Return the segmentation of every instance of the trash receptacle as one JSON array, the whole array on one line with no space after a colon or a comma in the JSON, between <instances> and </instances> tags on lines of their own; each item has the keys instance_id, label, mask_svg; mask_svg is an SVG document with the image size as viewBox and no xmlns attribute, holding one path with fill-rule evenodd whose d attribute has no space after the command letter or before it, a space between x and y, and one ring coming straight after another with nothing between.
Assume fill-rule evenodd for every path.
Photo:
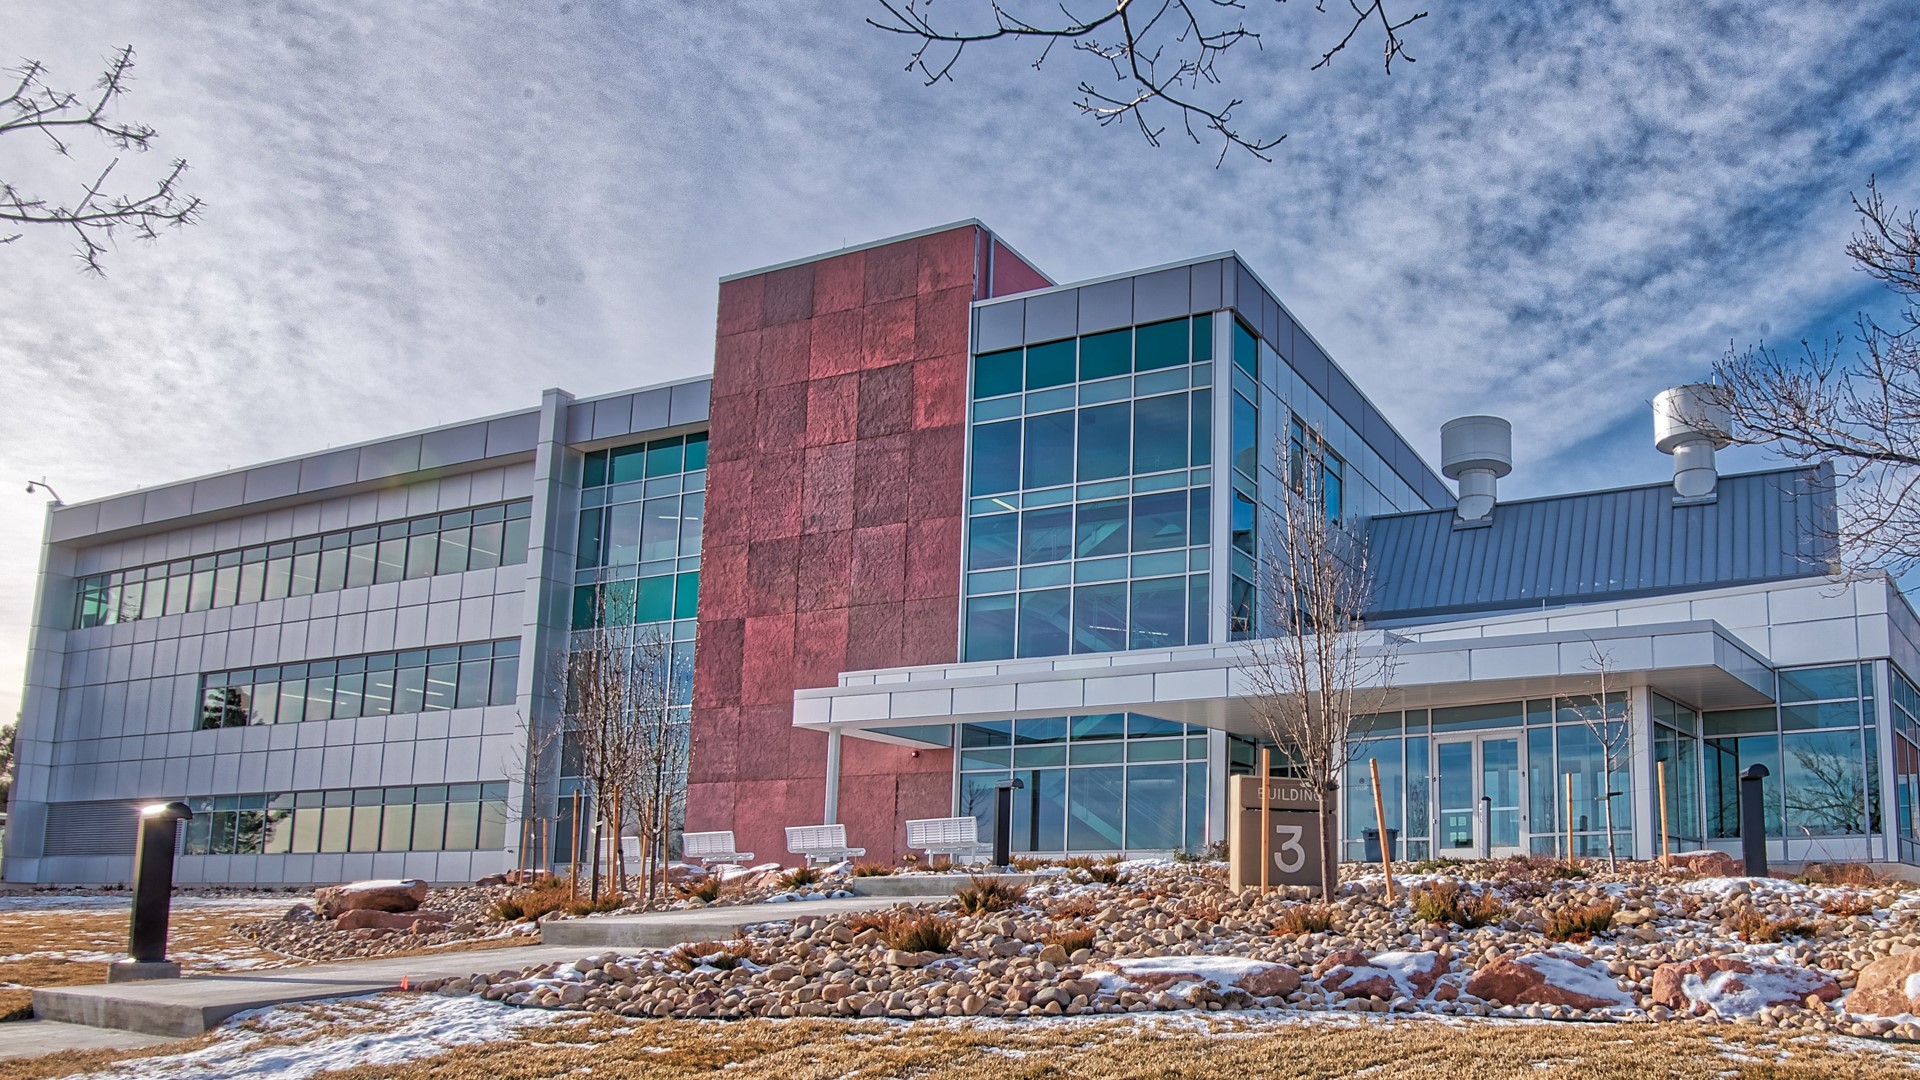
<instances>
[{"instance_id":1,"label":"trash receptacle","mask_svg":"<svg viewBox=\"0 0 1920 1080\"><path fill-rule=\"evenodd\" d=\"M1367 828L1363 833L1363 861L1370 863L1377 863L1381 861L1380 830ZM1388 849L1393 850L1397 844L1399 830L1395 829L1386 829Z\"/></svg>"}]
</instances>

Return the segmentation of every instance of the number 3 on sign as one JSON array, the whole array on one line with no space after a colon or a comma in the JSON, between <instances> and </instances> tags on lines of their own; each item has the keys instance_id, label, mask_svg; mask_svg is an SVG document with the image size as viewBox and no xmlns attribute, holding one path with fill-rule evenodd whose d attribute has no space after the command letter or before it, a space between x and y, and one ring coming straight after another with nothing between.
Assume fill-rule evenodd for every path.
<instances>
[{"instance_id":1,"label":"number 3 on sign","mask_svg":"<svg viewBox=\"0 0 1920 1080\"><path fill-rule=\"evenodd\" d=\"M1278 846L1272 852L1272 857L1275 867L1283 873L1296 873L1304 867L1307 854L1302 842L1304 831L1303 826L1280 824L1274 826L1274 831L1279 840Z\"/></svg>"}]
</instances>

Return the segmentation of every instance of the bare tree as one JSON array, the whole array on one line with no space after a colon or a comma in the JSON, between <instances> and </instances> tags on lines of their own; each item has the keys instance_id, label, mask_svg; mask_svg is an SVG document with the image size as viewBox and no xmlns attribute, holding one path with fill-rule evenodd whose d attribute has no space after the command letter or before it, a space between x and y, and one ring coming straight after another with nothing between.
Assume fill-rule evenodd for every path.
<instances>
[{"instance_id":1,"label":"bare tree","mask_svg":"<svg viewBox=\"0 0 1920 1080\"><path fill-rule=\"evenodd\" d=\"M1365 541L1341 525L1336 488L1328 483L1329 450L1317 432L1306 432L1301 440L1277 448L1280 475L1291 478L1279 512L1271 516L1258 557L1260 615L1247 642L1246 673L1251 691L1247 701L1263 732L1289 762L1293 774L1308 781L1316 790L1320 815L1319 856L1323 882L1330 897L1338 884L1339 789L1348 767L1364 748L1364 740L1355 737L1354 719L1380 711L1389 695L1396 661L1391 635L1377 639L1366 631L1365 614L1371 604L1373 584Z\"/></svg>"},{"instance_id":2,"label":"bare tree","mask_svg":"<svg viewBox=\"0 0 1920 1080\"><path fill-rule=\"evenodd\" d=\"M564 730L561 724L529 724L520 716L527 732L526 742L516 746L510 756L509 774L516 771L524 778L525 790L521 806L507 805L507 819L510 825L518 824L521 831L520 868L537 874L545 869L542 863L547 853L537 849L543 837L538 830L541 821L546 820L543 811L549 798L557 800L557 781L560 775Z\"/></svg>"},{"instance_id":3,"label":"bare tree","mask_svg":"<svg viewBox=\"0 0 1920 1080\"><path fill-rule=\"evenodd\" d=\"M1610 652L1603 652L1590 642L1592 657L1586 666L1597 675L1597 691L1593 694L1569 699L1569 703L1600 748L1602 755L1601 791L1597 793L1603 799L1609 868L1618 867L1613 815L1613 776L1629 769L1633 744L1633 711L1631 694L1619 692L1614 674L1618 663ZM1573 858L1571 849L1566 856Z\"/></svg>"},{"instance_id":4,"label":"bare tree","mask_svg":"<svg viewBox=\"0 0 1920 1080\"><path fill-rule=\"evenodd\" d=\"M1167 127L1158 114L1175 112L1188 138L1198 145L1207 131L1221 139L1220 163L1235 146L1264 161L1286 136L1248 136L1239 130L1232 113L1244 101L1223 90L1217 63L1231 48L1248 43L1260 49L1261 37L1230 12L1246 9L1243 0L1082 0L1045 4L990 0L981 16L962 26L935 21L933 0L877 0L884 14L866 20L870 26L906 37L915 43L905 69L918 73L928 85L951 80L953 70L968 46L1023 40L1039 47L1031 66L1040 70L1058 44L1088 58L1112 80L1105 90L1090 78L1081 80L1075 92L1075 108L1104 126L1118 122L1133 124L1150 146L1158 147ZM1389 74L1396 59L1413 62L1400 32L1428 14L1424 11L1397 20L1390 16L1383 0L1345 0L1351 17L1342 36L1313 65L1314 71L1327 66L1367 27L1376 26L1383 37L1382 63ZM1324 14L1327 0L1317 0L1315 10Z\"/></svg>"},{"instance_id":5,"label":"bare tree","mask_svg":"<svg viewBox=\"0 0 1920 1080\"><path fill-rule=\"evenodd\" d=\"M1852 199L1860 225L1845 249L1857 267L1902 299L1893 328L1864 313L1858 314L1853 334L1859 349L1849 350L1845 333L1821 342L1802 341L1798 352L1788 354L1760 345L1726 353L1715 365L1714 374L1733 419L1736 441L1767 446L1792 461L1834 463L1837 481L1848 496L1834 541L1841 561L1853 570L1882 565L1897 577L1920 565L1920 220L1887 204L1872 179L1865 197Z\"/></svg>"},{"instance_id":6,"label":"bare tree","mask_svg":"<svg viewBox=\"0 0 1920 1080\"><path fill-rule=\"evenodd\" d=\"M70 202L28 193L6 178L0 178L0 230L46 225L71 232L76 254L86 272L103 275L102 259L122 230L142 240L157 240L161 229L196 223L203 206L202 200L181 190L181 180L188 167L184 159L175 159L153 187L114 192L109 186L121 157L115 156L89 181L82 181ZM112 114L119 100L130 92L135 50L129 44L107 59L105 72L87 93L56 90L46 83L46 67L31 59L7 73L15 79L10 94L0 100L0 137L41 135L55 156L72 159L72 136L91 131L118 152L145 153L158 133L148 125L118 119ZM22 239L23 231L0 231L0 246Z\"/></svg>"},{"instance_id":7,"label":"bare tree","mask_svg":"<svg viewBox=\"0 0 1920 1080\"><path fill-rule=\"evenodd\" d=\"M629 819L638 823L641 849L639 893L650 904L658 894L674 799L671 789L684 775L687 731L671 717L670 648L656 624L633 625L624 604L608 604L603 593L596 626L576 629L566 660L568 697L566 729L578 755L580 774L592 793L595 818L605 834L614 838L613 880L623 884L628 871L617 840ZM592 865L598 871L600 852L596 844Z\"/></svg>"}]
</instances>

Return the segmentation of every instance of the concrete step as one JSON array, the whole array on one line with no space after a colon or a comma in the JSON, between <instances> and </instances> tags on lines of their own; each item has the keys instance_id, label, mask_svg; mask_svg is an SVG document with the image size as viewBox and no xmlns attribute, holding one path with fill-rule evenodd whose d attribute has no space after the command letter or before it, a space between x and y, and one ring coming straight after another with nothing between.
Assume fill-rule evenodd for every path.
<instances>
[{"instance_id":1,"label":"concrete step","mask_svg":"<svg viewBox=\"0 0 1920 1080\"><path fill-rule=\"evenodd\" d=\"M974 875L962 872L950 873L916 873L869 877L857 877L850 879L850 890L863 896L897 898L943 898L951 896L968 883ZM1037 876L1031 874L1010 873L982 875L996 877L1023 887L1031 884Z\"/></svg>"},{"instance_id":2,"label":"concrete step","mask_svg":"<svg viewBox=\"0 0 1920 1080\"><path fill-rule=\"evenodd\" d=\"M550 921L541 925L542 944L573 946L588 951L607 948L664 948L683 943L736 937L748 926L811 916L887 908L899 902L899 897L855 897L825 900L764 904L733 905L625 915L611 915Z\"/></svg>"},{"instance_id":3,"label":"concrete step","mask_svg":"<svg viewBox=\"0 0 1920 1080\"><path fill-rule=\"evenodd\" d=\"M132 1032L37 1019L0 1023L0 1060L35 1057L57 1051L128 1050L172 1043L174 1039Z\"/></svg>"}]
</instances>

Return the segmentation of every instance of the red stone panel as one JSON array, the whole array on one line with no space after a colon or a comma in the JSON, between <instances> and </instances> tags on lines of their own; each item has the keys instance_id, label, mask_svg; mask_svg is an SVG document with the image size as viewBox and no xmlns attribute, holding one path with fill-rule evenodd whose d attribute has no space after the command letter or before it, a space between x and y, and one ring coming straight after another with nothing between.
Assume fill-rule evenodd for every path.
<instances>
[{"instance_id":1,"label":"red stone panel","mask_svg":"<svg viewBox=\"0 0 1920 1080\"><path fill-rule=\"evenodd\" d=\"M857 309L865 302L865 252L857 251L814 262L814 289L813 312L816 319L822 314Z\"/></svg>"},{"instance_id":2,"label":"red stone panel","mask_svg":"<svg viewBox=\"0 0 1920 1080\"><path fill-rule=\"evenodd\" d=\"M915 342L916 300L912 297L881 303L868 308L863 331L863 348L862 367L870 369L888 366L913 359Z\"/></svg>"},{"instance_id":3,"label":"red stone panel","mask_svg":"<svg viewBox=\"0 0 1920 1080\"><path fill-rule=\"evenodd\" d=\"M906 545L908 526L904 521L892 524L853 529L852 604L859 605L899 602L905 599L907 560Z\"/></svg>"},{"instance_id":4,"label":"red stone panel","mask_svg":"<svg viewBox=\"0 0 1920 1080\"><path fill-rule=\"evenodd\" d=\"M807 402L804 443L808 446L850 442L856 437L859 408L860 375L856 372L840 375L814 378L806 384Z\"/></svg>"},{"instance_id":5,"label":"red stone panel","mask_svg":"<svg viewBox=\"0 0 1920 1080\"><path fill-rule=\"evenodd\" d=\"M760 388L804 383L810 376L812 322L806 321L767 327L762 331L757 376Z\"/></svg>"},{"instance_id":6,"label":"red stone panel","mask_svg":"<svg viewBox=\"0 0 1920 1080\"><path fill-rule=\"evenodd\" d=\"M811 447L806 451L801 497L801 528L806 534L845 530L852 527L857 444L845 442L826 446Z\"/></svg>"},{"instance_id":7,"label":"red stone panel","mask_svg":"<svg viewBox=\"0 0 1920 1080\"><path fill-rule=\"evenodd\" d=\"M764 275L764 325L770 326L809 319L813 313L814 266L811 262L769 272Z\"/></svg>"},{"instance_id":8,"label":"red stone panel","mask_svg":"<svg viewBox=\"0 0 1920 1080\"><path fill-rule=\"evenodd\" d=\"M857 437L862 440L905 433L914 427L914 364L903 363L864 372L859 375Z\"/></svg>"},{"instance_id":9,"label":"red stone panel","mask_svg":"<svg viewBox=\"0 0 1920 1080\"><path fill-rule=\"evenodd\" d=\"M844 609L850 604L852 561L852 529L827 533L810 532L802 533L797 590L797 609L802 612L829 609Z\"/></svg>"},{"instance_id":10,"label":"red stone panel","mask_svg":"<svg viewBox=\"0 0 1920 1080\"><path fill-rule=\"evenodd\" d=\"M990 242L983 230L965 226L725 283L721 288L695 699L689 828L732 828L739 843L763 860L786 860L783 826L819 822L825 787L825 735L791 725L795 689L832 685L843 671L953 661L957 642L968 304L993 286L981 279ZM920 751L848 738L843 744L839 814L853 842L890 861L903 849L905 817L944 815L949 810L951 750ZM999 280L1038 275L996 251L1008 263Z\"/></svg>"},{"instance_id":11,"label":"red stone panel","mask_svg":"<svg viewBox=\"0 0 1920 1080\"><path fill-rule=\"evenodd\" d=\"M986 283L986 290L980 295L981 299L1010 295L1050 287L1053 283L1037 270L1022 260L997 240L991 240L993 273L992 280Z\"/></svg>"},{"instance_id":12,"label":"red stone panel","mask_svg":"<svg viewBox=\"0 0 1920 1080\"><path fill-rule=\"evenodd\" d=\"M856 445L854 503L854 526L860 527L906 521L908 507L912 435L901 434L860 441Z\"/></svg>"}]
</instances>

